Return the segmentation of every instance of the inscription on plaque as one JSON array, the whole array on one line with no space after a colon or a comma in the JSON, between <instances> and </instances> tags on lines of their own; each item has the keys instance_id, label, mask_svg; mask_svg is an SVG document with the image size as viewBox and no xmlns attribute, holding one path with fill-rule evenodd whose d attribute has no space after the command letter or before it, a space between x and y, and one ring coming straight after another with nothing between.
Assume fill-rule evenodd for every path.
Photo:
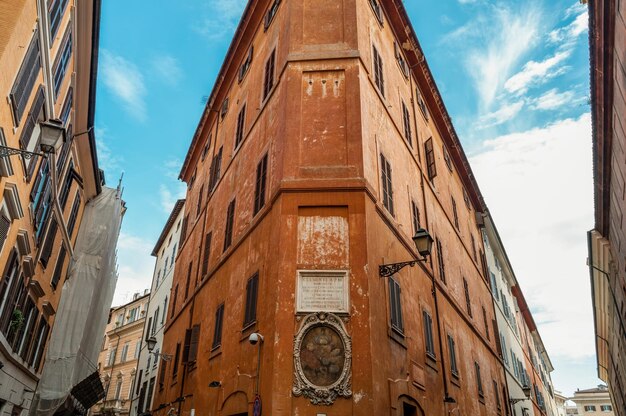
<instances>
[{"instance_id":1,"label":"inscription on plaque","mask_svg":"<svg viewBox=\"0 0 626 416\"><path fill-rule=\"evenodd\" d=\"M319 311L336 312L348 312L348 277L346 271L298 271L297 299L297 312L315 312Z\"/></svg>"}]
</instances>

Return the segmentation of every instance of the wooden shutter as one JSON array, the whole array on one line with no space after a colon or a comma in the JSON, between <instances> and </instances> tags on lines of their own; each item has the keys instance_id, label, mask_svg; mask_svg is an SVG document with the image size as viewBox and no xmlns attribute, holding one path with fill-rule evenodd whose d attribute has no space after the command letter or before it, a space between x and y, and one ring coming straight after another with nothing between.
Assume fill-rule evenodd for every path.
<instances>
[{"instance_id":1,"label":"wooden shutter","mask_svg":"<svg viewBox=\"0 0 626 416\"><path fill-rule=\"evenodd\" d=\"M215 315L215 321L214 336L212 348L218 348L221 344L222 326L224 307L223 303L219 305Z\"/></svg>"},{"instance_id":2,"label":"wooden shutter","mask_svg":"<svg viewBox=\"0 0 626 416\"><path fill-rule=\"evenodd\" d=\"M185 336L185 338L183 346L182 361L183 363L187 363L189 360L189 356L191 337L192 329L186 329Z\"/></svg>"},{"instance_id":3,"label":"wooden shutter","mask_svg":"<svg viewBox=\"0 0 626 416\"><path fill-rule=\"evenodd\" d=\"M60 280L63 268L65 258L66 254L66 250L64 245L62 245L58 256L56 265L55 267L51 284L55 290Z\"/></svg>"},{"instance_id":4,"label":"wooden shutter","mask_svg":"<svg viewBox=\"0 0 626 416\"><path fill-rule=\"evenodd\" d=\"M2 247L8 235L9 230L11 223L10 219L5 216L7 215L1 214L0 217L0 248Z\"/></svg>"},{"instance_id":5,"label":"wooden shutter","mask_svg":"<svg viewBox=\"0 0 626 416\"><path fill-rule=\"evenodd\" d=\"M36 29L33 36L17 76L10 93L11 103L14 115L16 125L19 125L22 116L26 107L27 102L38 75L41 65L39 41L39 35Z\"/></svg>"},{"instance_id":6,"label":"wooden shutter","mask_svg":"<svg viewBox=\"0 0 626 416\"><path fill-rule=\"evenodd\" d=\"M256 307L257 303L258 281L258 273L256 273L248 280L246 290L246 304L244 318L244 327L256 321Z\"/></svg>"},{"instance_id":7,"label":"wooden shutter","mask_svg":"<svg viewBox=\"0 0 626 416\"><path fill-rule=\"evenodd\" d=\"M200 329L200 325L198 324L192 327L189 347L188 358L188 362L192 362L196 361L197 357L199 343Z\"/></svg>"},{"instance_id":8,"label":"wooden shutter","mask_svg":"<svg viewBox=\"0 0 626 416\"><path fill-rule=\"evenodd\" d=\"M202 272L202 276L205 277L208 271L208 267L211 247L212 233L213 232L206 233L205 242L203 255Z\"/></svg>"},{"instance_id":9,"label":"wooden shutter","mask_svg":"<svg viewBox=\"0 0 626 416\"><path fill-rule=\"evenodd\" d=\"M40 257L40 260L44 267L46 267L48 263L52 250L53 244L55 239L58 226L56 220L53 219L48 231L42 250L42 253Z\"/></svg>"}]
</instances>

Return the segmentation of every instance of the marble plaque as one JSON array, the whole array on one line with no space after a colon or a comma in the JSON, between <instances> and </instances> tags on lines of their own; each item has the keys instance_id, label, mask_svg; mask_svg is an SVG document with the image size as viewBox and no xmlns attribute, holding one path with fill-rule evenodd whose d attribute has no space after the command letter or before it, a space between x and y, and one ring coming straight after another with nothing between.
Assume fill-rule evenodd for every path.
<instances>
[{"instance_id":1,"label":"marble plaque","mask_svg":"<svg viewBox=\"0 0 626 416\"><path fill-rule=\"evenodd\" d=\"M302 270L298 272L297 299L296 312L316 312L320 311L344 313L349 312L348 283L347 271L306 271Z\"/></svg>"}]
</instances>

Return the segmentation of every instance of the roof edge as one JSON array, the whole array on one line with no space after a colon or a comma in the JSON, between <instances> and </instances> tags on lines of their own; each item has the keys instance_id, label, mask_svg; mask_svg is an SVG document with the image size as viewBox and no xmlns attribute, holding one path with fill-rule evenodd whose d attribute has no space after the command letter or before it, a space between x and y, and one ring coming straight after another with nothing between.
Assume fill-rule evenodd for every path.
<instances>
[{"instance_id":1,"label":"roof edge","mask_svg":"<svg viewBox=\"0 0 626 416\"><path fill-rule=\"evenodd\" d=\"M158 250L161 246L173 224L175 220L184 207L185 199L178 199L175 204L156 243L151 254L152 256L156 257L158 254Z\"/></svg>"}]
</instances>

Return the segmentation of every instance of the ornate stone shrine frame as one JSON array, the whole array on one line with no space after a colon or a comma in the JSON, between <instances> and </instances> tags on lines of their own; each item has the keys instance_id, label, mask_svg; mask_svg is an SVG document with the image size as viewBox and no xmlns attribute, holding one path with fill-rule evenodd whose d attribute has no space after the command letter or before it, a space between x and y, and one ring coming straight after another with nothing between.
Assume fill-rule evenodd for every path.
<instances>
[{"instance_id":1,"label":"ornate stone shrine frame","mask_svg":"<svg viewBox=\"0 0 626 416\"><path fill-rule=\"evenodd\" d=\"M324 312L317 312L305 316L294 339L294 384L292 390L294 395L307 397L314 405L332 405L336 398L340 396L347 398L352 395L351 386L351 361L352 355L351 340L341 319L332 313Z\"/></svg>"}]
</instances>

